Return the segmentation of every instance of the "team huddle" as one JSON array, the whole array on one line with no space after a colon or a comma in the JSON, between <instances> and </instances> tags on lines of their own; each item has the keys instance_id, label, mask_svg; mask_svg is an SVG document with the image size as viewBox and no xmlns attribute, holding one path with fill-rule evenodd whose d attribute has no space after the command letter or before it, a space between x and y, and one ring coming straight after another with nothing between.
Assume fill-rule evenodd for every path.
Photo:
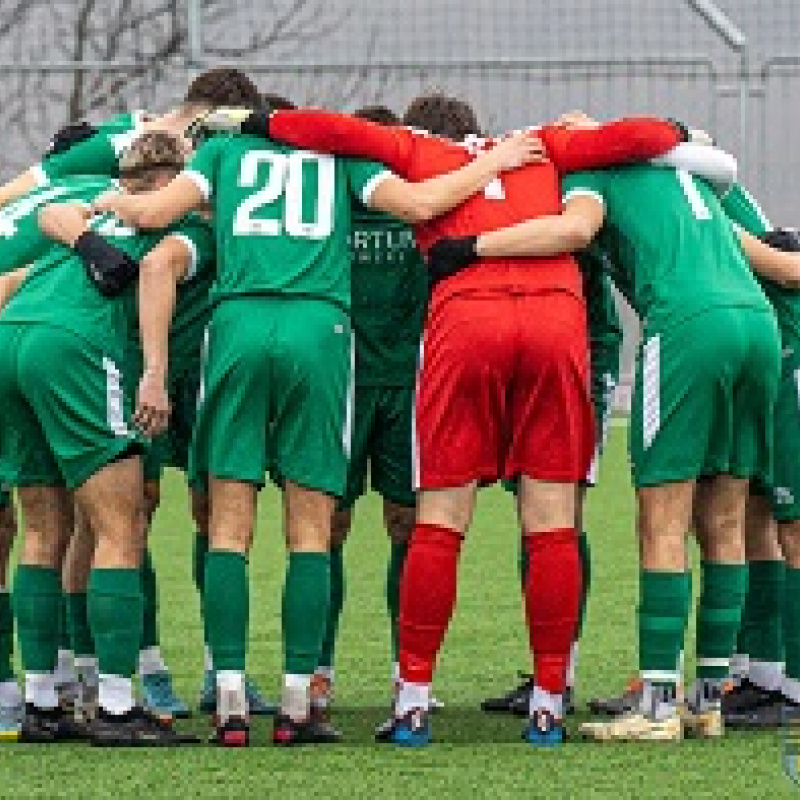
<instances>
[{"instance_id":1,"label":"team huddle","mask_svg":"<svg viewBox=\"0 0 800 800\"><path fill-rule=\"evenodd\" d=\"M790 230L773 230L754 199L736 181L736 162L703 134L669 119L633 117L602 124L574 112L540 128L485 139L469 105L437 93L416 98L401 119L383 106L348 114L298 109L277 95L263 95L238 69L217 68L197 76L180 105L160 116L136 112L60 130L41 162L0 188L0 584L6 588L15 525L11 489L23 519L12 593L0 591L0 738L36 743L83 739L99 746L175 746L199 741L172 723L190 710L176 694L159 646L156 573L146 545L164 468L177 468L187 477L195 531L193 576L201 603L206 669L199 708L213 716L213 743L231 748L249 745L251 715L274 714L274 744L337 743L334 662L344 591L343 549L356 503L369 485L380 494L391 547L385 578L392 681L389 718L375 729L377 741L418 747L431 743L435 664L455 606L459 556L480 486L501 480L516 499L520 531L520 578L533 665L531 678L483 708L526 716L523 738L536 747L560 745L573 707L578 649L590 582L590 545L582 523L586 490L594 485L619 367L621 335L613 284L643 322L629 434L640 556L638 623L639 682L618 698L589 702L605 718L579 726L590 740L667 740L723 734L725 725L771 725L800 717L800 260L800 242ZM258 492L269 480L281 488L288 555L282 602L284 684L278 703L269 703L247 677L249 565ZM692 604L686 536L693 531L702 551L695 682L683 690L683 644ZM24 672L22 691L11 668L15 640Z\"/></svg>"}]
</instances>

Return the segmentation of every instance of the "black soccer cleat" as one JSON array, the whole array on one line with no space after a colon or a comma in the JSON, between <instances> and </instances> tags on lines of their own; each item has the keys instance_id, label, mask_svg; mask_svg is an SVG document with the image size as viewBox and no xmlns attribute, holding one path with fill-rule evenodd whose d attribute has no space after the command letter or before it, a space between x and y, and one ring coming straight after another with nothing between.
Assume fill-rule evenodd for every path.
<instances>
[{"instance_id":1,"label":"black soccer cleat","mask_svg":"<svg viewBox=\"0 0 800 800\"><path fill-rule=\"evenodd\" d=\"M501 696L484 700L481 704L481 709L488 713L506 713L524 717L529 716L529 698L535 682L533 675L520 672L519 677L524 679L518 686Z\"/></svg>"},{"instance_id":2,"label":"black soccer cleat","mask_svg":"<svg viewBox=\"0 0 800 800\"><path fill-rule=\"evenodd\" d=\"M156 717L141 707L135 707L123 715L109 714L101 708L91 727L91 745L103 747L173 747L188 744L197 744L200 740L196 735L175 731L170 723Z\"/></svg>"},{"instance_id":3,"label":"black soccer cleat","mask_svg":"<svg viewBox=\"0 0 800 800\"><path fill-rule=\"evenodd\" d=\"M299 722L284 714L278 714L275 719L272 736L273 744L281 746L291 746L309 744L329 744L339 742L342 738L341 733L334 728L330 723L311 717L303 722Z\"/></svg>"},{"instance_id":4,"label":"black soccer cleat","mask_svg":"<svg viewBox=\"0 0 800 800\"><path fill-rule=\"evenodd\" d=\"M632 680L626 687L620 696L604 698L593 698L588 701L587 706L592 714L603 716L615 717L632 712L638 709L642 693L642 683L638 680Z\"/></svg>"},{"instance_id":5,"label":"black soccer cleat","mask_svg":"<svg viewBox=\"0 0 800 800\"><path fill-rule=\"evenodd\" d=\"M25 743L51 743L71 741L80 741L87 738L87 730L84 725L76 721L72 715L59 707L52 709L40 709L27 702L21 725L18 741Z\"/></svg>"},{"instance_id":6,"label":"black soccer cleat","mask_svg":"<svg viewBox=\"0 0 800 800\"><path fill-rule=\"evenodd\" d=\"M745 677L738 686L723 694L721 701L722 714L727 724L731 724L735 727L737 718L747 714L761 706L770 704L781 697L780 693L766 690L753 683Z\"/></svg>"},{"instance_id":7,"label":"black soccer cleat","mask_svg":"<svg viewBox=\"0 0 800 800\"><path fill-rule=\"evenodd\" d=\"M781 692L771 692L768 699L756 704L729 711L724 717L726 727L734 729L767 728L777 728L785 725L792 726L800 726L800 705L782 696Z\"/></svg>"},{"instance_id":8,"label":"black soccer cleat","mask_svg":"<svg viewBox=\"0 0 800 800\"><path fill-rule=\"evenodd\" d=\"M247 721L240 717L230 717L222 724L216 723L215 728L210 740L211 743L224 747L245 747L249 746L250 739L249 734L250 727Z\"/></svg>"}]
</instances>

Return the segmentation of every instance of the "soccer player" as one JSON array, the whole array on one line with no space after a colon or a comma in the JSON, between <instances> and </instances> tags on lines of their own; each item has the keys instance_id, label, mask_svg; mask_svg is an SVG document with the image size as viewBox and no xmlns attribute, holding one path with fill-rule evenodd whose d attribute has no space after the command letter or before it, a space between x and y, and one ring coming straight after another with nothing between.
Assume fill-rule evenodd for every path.
<instances>
[{"instance_id":1,"label":"soccer player","mask_svg":"<svg viewBox=\"0 0 800 800\"><path fill-rule=\"evenodd\" d=\"M526 737L531 743L556 744L563 740L562 702L568 659L577 620L580 591L580 568L574 523L576 483L586 475L593 448L592 417L589 396L585 310L578 267L570 257L536 261L499 259L442 281L434 290L425 330L416 409L416 482L419 489L417 520L403 574L400 620L400 686L388 739L400 745L425 745L432 739L428 715L434 664L455 605L457 567L461 545L470 521L478 482L521 476L520 521L530 560L526 590L526 606L536 677ZM481 139L474 113L467 104L449 97L419 97L406 116L406 123L419 116L455 138L470 137L463 143L406 129L382 127L360 119L325 112L281 111L265 116L220 112L207 120L209 125L261 134L299 146L380 160L408 179L426 178L461 166L490 144ZM418 242L425 250L446 233L473 233L556 211L560 206L558 170L616 163L659 155L681 141L680 132L671 124L654 120L627 120L591 132L545 128L540 133L552 161L523 169L495 182L442 219L417 227Z\"/></svg>"},{"instance_id":2,"label":"soccer player","mask_svg":"<svg viewBox=\"0 0 800 800\"><path fill-rule=\"evenodd\" d=\"M57 153L44 158L42 162L0 189L0 204L32 185L52 186L60 177L80 175L118 176L120 155L130 143L146 131L169 131L181 136L199 116L220 105L262 103L258 89L244 73L234 68L214 68L203 73L191 82L182 104L160 117L140 111L122 114L102 124L94 131L89 126L57 137ZM170 387L174 408L170 429L146 454L144 464L148 520L158 505L160 478L164 467L170 465L185 471L195 414L203 331L211 310L206 302L195 305L195 316L175 320L182 326L174 335L180 369L171 374ZM145 705L159 713L178 717L189 716L188 705L173 692L171 676L160 650L157 623L157 585L150 555L146 552L142 569L142 578L145 601L145 621L139 667ZM204 486L190 486L191 512L196 528L194 544L194 578L202 602L202 570L208 539L208 505ZM199 704L200 710L210 713L215 705L215 680L210 650L205 646L205 678ZM275 706L263 698L256 685L247 679L248 706L254 714L274 713ZM208 296L212 277L208 277L204 285L193 281L193 289L199 298ZM91 552L91 532L79 529L76 549L83 540ZM72 601L78 611L83 598L83 592L73 592ZM289 102L274 95L276 106L283 107Z\"/></svg>"},{"instance_id":3,"label":"soccer player","mask_svg":"<svg viewBox=\"0 0 800 800\"><path fill-rule=\"evenodd\" d=\"M132 681L143 628L140 566L144 529L140 519L142 495L141 440L134 427L127 372L136 368L137 315L135 282L121 283L108 262L134 277L138 258L154 268L172 270L187 278L213 267L213 239L208 225L198 217L188 218L162 234L138 234L107 215L88 220L85 205L51 204L39 212L45 232L73 245L81 257L58 245L31 267L10 273L1 280L14 291L0 313L1 340L0 391L4 412L0 426L0 475L17 488L25 519L24 547L15 576L14 600L21 654L26 673L26 712L20 737L25 741L46 743L74 737L80 732L59 705L54 680L61 587L58 567L59 551L71 528L71 492L97 538L88 592L91 632L99 662L99 711L89 733L94 745L176 745L188 740L134 705ZM153 134L140 147L135 180L138 189L153 188L168 182L184 163L180 141L167 134ZM157 430L141 415L136 420L148 436ZM139 309L148 307L149 298L145 294ZM146 395L146 374L139 392Z\"/></svg>"},{"instance_id":4,"label":"soccer player","mask_svg":"<svg viewBox=\"0 0 800 800\"><path fill-rule=\"evenodd\" d=\"M205 608L209 639L217 671L217 742L226 747L247 745L249 729L243 683L246 647L247 581L246 557L253 534L256 494L268 462L284 485L285 528L289 552L283 607L285 671L283 696L272 739L278 745L336 741L339 733L310 714L310 683L319 662L330 600L329 544L334 498L343 495L352 421L351 395L350 266L350 206L353 199L409 220L430 219L484 187L503 169L539 156L538 143L522 134L456 172L425 184L409 184L389 174L380 165L344 161L251 137L213 137L197 150L187 170L164 190L138 198L108 196L98 206L137 226L159 227L208 202L212 204L219 263L200 410L192 453L193 473L210 475L211 537L205 572ZM149 321L143 328L146 367L158 376L166 367L167 308L151 303ZM152 290L167 302L171 294Z\"/></svg>"},{"instance_id":5,"label":"soccer player","mask_svg":"<svg viewBox=\"0 0 800 800\"><path fill-rule=\"evenodd\" d=\"M631 426L631 458L637 497L641 563L639 617L639 656L644 692L638 709L609 722L585 723L580 730L591 739L680 740L683 729L676 702L677 670L689 608L685 536L689 529L696 481L699 476L714 475L707 487L709 510L704 547L701 600L698 616L698 674L683 724L697 735L716 736L722 732L720 698L736 636L745 589L744 540L744 506L749 478L769 470L772 445L771 410L778 392L779 340L772 310L749 270L733 231L713 191L686 172L655 166L636 166L628 169L577 173L566 178L564 214L481 236L475 249L480 256L540 254L587 245L599 231L598 245L610 253L616 282L645 323L638 363ZM763 246L743 233L741 242L755 261Z\"/></svg>"}]
</instances>

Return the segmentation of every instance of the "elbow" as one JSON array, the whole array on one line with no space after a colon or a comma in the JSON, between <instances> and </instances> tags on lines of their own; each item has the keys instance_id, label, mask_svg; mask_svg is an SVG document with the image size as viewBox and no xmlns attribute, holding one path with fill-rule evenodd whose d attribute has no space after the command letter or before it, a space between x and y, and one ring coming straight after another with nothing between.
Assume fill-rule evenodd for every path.
<instances>
[{"instance_id":1,"label":"elbow","mask_svg":"<svg viewBox=\"0 0 800 800\"><path fill-rule=\"evenodd\" d=\"M412 225L426 223L439 215L441 211L433 200L420 193L411 198L397 209L396 215L403 221Z\"/></svg>"},{"instance_id":2,"label":"elbow","mask_svg":"<svg viewBox=\"0 0 800 800\"><path fill-rule=\"evenodd\" d=\"M168 225L171 221L158 206L154 206L144 207L135 214L134 218L130 220L134 227L145 229L159 229Z\"/></svg>"},{"instance_id":3,"label":"elbow","mask_svg":"<svg viewBox=\"0 0 800 800\"><path fill-rule=\"evenodd\" d=\"M593 225L588 221L581 218L575 218L570 220L564 235L565 246L565 251L569 252L573 252L585 249L591 244L596 232Z\"/></svg>"}]
</instances>

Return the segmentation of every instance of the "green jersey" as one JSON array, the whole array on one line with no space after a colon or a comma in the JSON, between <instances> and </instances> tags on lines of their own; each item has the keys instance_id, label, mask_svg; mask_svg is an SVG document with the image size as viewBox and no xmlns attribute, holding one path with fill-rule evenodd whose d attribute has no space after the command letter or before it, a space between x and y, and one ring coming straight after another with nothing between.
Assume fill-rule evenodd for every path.
<instances>
[{"instance_id":1,"label":"green jersey","mask_svg":"<svg viewBox=\"0 0 800 800\"><path fill-rule=\"evenodd\" d=\"M783 340L797 341L800 337L800 293L796 290L786 288L760 276L756 276L775 312ZM756 236L771 231L773 227L755 199L741 185L735 184L722 200L723 208L733 222L752 235Z\"/></svg>"},{"instance_id":2,"label":"green jersey","mask_svg":"<svg viewBox=\"0 0 800 800\"><path fill-rule=\"evenodd\" d=\"M564 177L563 184L565 200L581 194L593 196L604 204L605 220L597 241L609 256L609 266L614 282L639 315L646 335L652 330L663 331L703 311L717 307L749 307L770 311L769 304L749 269L732 226L713 191L703 182L694 180L688 172L647 165L637 165L619 169L578 172Z\"/></svg>"},{"instance_id":3,"label":"green jersey","mask_svg":"<svg viewBox=\"0 0 800 800\"><path fill-rule=\"evenodd\" d=\"M38 224L38 212L41 207L51 202L92 201L100 194L117 185L113 180L102 177L79 176L56 181L45 187L39 187L8 204L0 208L0 275L28 265L45 255L53 244L41 231Z\"/></svg>"},{"instance_id":4,"label":"green jersey","mask_svg":"<svg viewBox=\"0 0 800 800\"><path fill-rule=\"evenodd\" d=\"M609 276L610 268L608 256L598 247L592 247L578 255L578 261L582 271L584 280L584 293L586 298L589 335L592 353L601 354L608 358L615 358L618 363L623 336L623 332L612 288L612 282Z\"/></svg>"},{"instance_id":5,"label":"green jersey","mask_svg":"<svg viewBox=\"0 0 800 800\"><path fill-rule=\"evenodd\" d=\"M34 168L39 183L44 184L59 178L77 175L103 175L111 177L119 177L119 158L124 150L139 136L144 132L145 112L136 111L120 114L99 125L96 133L85 140L74 145L64 152L46 158Z\"/></svg>"},{"instance_id":6,"label":"green jersey","mask_svg":"<svg viewBox=\"0 0 800 800\"><path fill-rule=\"evenodd\" d=\"M214 289L214 300L253 294L291 296L324 299L350 309L350 252L348 238L351 226L351 206L354 198L367 201L384 168L375 164L320 155L250 136L217 136L204 143L193 156L184 174L195 182L212 205L217 244L218 274Z\"/></svg>"},{"instance_id":7,"label":"green jersey","mask_svg":"<svg viewBox=\"0 0 800 800\"><path fill-rule=\"evenodd\" d=\"M415 385L418 355L428 295L428 276L424 260L417 246L412 229L404 223L380 212L361 207L355 210L351 237L352 265L352 320L356 341L356 386L385 386L408 387Z\"/></svg>"},{"instance_id":8,"label":"green jersey","mask_svg":"<svg viewBox=\"0 0 800 800\"><path fill-rule=\"evenodd\" d=\"M127 363L139 349L137 302L137 287L135 283L115 297L105 298L88 278L82 260L69 248L54 243L47 254L32 265L31 272L3 309L0 323L47 323L67 330L102 348L115 363ZM207 222L192 214L164 231L140 232L123 225L112 216L104 215L91 220L91 227L131 257L139 260L169 235L176 235L186 242L193 255L188 281L213 269L213 235Z\"/></svg>"}]
</instances>

